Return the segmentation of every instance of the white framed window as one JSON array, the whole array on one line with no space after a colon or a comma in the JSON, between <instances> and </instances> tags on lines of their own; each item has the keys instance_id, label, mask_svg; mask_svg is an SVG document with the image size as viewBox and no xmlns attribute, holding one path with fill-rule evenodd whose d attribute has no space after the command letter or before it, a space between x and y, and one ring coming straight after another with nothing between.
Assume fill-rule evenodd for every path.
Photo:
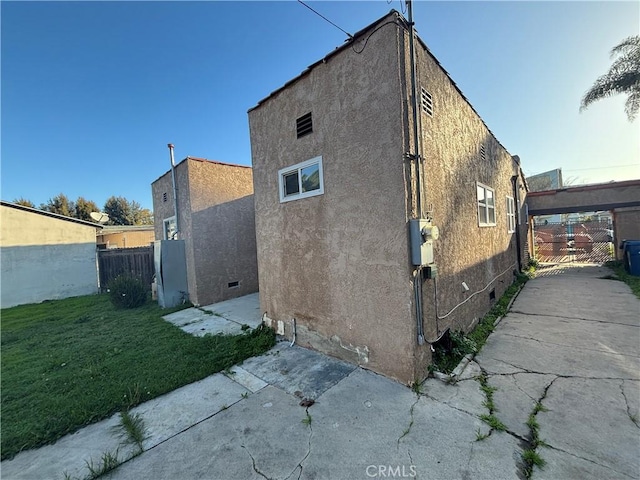
<instances>
[{"instance_id":1,"label":"white framed window","mask_svg":"<svg viewBox=\"0 0 640 480\"><path fill-rule=\"evenodd\" d=\"M318 156L311 159L286 168L278 170L279 184L279 195L281 203L299 199L324 194L322 161L322 157Z\"/></svg>"},{"instance_id":2,"label":"white framed window","mask_svg":"<svg viewBox=\"0 0 640 480\"><path fill-rule=\"evenodd\" d=\"M506 210L507 222L508 232L511 233L515 232L516 225L515 214L515 201L513 197L507 196L506 199Z\"/></svg>"},{"instance_id":3,"label":"white framed window","mask_svg":"<svg viewBox=\"0 0 640 480\"><path fill-rule=\"evenodd\" d=\"M177 232L176 229L176 217L172 216L163 220L163 238L166 240L174 240Z\"/></svg>"},{"instance_id":4,"label":"white framed window","mask_svg":"<svg viewBox=\"0 0 640 480\"><path fill-rule=\"evenodd\" d=\"M478 217L478 222L479 226L496 226L495 207L495 192L492 188L477 182L477 195Z\"/></svg>"}]
</instances>

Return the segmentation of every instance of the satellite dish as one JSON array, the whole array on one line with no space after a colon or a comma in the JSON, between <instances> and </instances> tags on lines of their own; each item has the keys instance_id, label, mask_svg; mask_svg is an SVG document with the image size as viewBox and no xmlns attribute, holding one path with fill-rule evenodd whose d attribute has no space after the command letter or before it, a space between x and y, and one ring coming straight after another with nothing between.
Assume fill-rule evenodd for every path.
<instances>
[{"instance_id":1,"label":"satellite dish","mask_svg":"<svg viewBox=\"0 0 640 480\"><path fill-rule=\"evenodd\" d=\"M91 212L90 215L92 219L101 224L105 223L109 220L109 216L105 213L101 212Z\"/></svg>"}]
</instances>

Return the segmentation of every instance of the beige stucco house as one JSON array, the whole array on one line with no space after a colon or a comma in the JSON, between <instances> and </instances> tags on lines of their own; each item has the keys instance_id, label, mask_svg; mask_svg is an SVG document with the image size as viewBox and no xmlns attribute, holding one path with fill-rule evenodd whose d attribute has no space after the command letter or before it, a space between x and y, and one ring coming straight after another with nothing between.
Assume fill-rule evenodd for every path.
<instances>
[{"instance_id":1,"label":"beige stucco house","mask_svg":"<svg viewBox=\"0 0 640 480\"><path fill-rule=\"evenodd\" d=\"M2 201L0 205L0 265L1 271L0 304L2 308L54 299L98 293L98 278L96 248L96 231L103 227L93 223Z\"/></svg>"},{"instance_id":2,"label":"beige stucco house","mask_svg":"<svg viewBox=\"0 0 640 480\"><path fill-rule=\"evenodd\" d=\"M408 383L425 377L431 358L430 346L450 330L470 330L512 282L524 259L527 224L520 212L527 190L517 158L506 151L423 42L416 38L417 95L412 95L409 25L398 12L392 11L261 101L249 113L254 182L260 301L269 323L295 341ZM418 133L420 157L416 158L414 125Z\"/></svg>"},{"instance_id":3,"label":"beige stucco house","mask_svg":"<svg viewBox=\"0 0 640 480\"><path fill-rule=\"evenodd\" d=\"M176 220L171 170L166 173L152 183L155 236L155 240L185 239L186 264L189 300L196 305L205 305L259 291L258 287L252 171L250 167L230 164L193 157L187 157L175 166L175 177L178 202ZM174 235L177 223L178 233Z\"/></svg>"},{"instance_id":4,"label":"beige stucco house","mask_svg":"<svg viewBox=\"0 0 640 480\"><path fill-rule=\"evenodd\" d=\"M148 246L152 245L155 239L155 232L154 225L116 225L112 226L104 226L102 230L97 234L97 240L98 248L108 249L119 248L130 248Z\"/></svg>"}]
</instances>

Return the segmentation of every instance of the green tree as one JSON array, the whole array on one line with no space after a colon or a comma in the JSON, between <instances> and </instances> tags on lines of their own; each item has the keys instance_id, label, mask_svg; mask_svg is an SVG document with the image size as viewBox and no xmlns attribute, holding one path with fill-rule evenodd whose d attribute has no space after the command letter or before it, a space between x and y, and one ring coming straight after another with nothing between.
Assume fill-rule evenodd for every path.
<instances>
[{"instance_id":1,"label":"green tree","mask_svg":"<svg viewBox=\"0 0 640 480\"><path fill-rule=\"evenodd\" d=\"M584 110L593 102L616 94L623 93L628 95L625 105L625 111L630 122L634 120L640 108L640 36L636 35L627 38L611 50L611 59L618 57L611 66L608 72L597 79L591 89L586 92L582 99L580 110Z\"/></svg>"},{"instance_id":2,"label":"green tree","mask_svg":"<svg viewBox=\"0 0 640 480\"><path fill-rule=\"evenodd\" d=\"M119 196L112 196L107 199L103 211L110 216L109 217L108 225L134 225L134 219L130 203L126 198Z\"/></svg>"},{"instance_id":3,"label":"green tree","mask_svg":"<svg viewBox=\"0 0 640 480\"><path fill-rule=\"evenodd\" d=\"M100 210L96 203L90 200L87 200L81 196L76 199L75 205L75 217L82 220L90 221L94 221L89 214L92 212L99 212Z\"/></svg>"},{"instance_id":4,"label":"green tree","mask_svg":"<svg viewBox=\"0 0 640 480\"><path fill-rule=\"evenodd\" d=\"M36 208L35 204L31 201L22 197L21 197L17 199L14 199L13 203L15 204L33 208Z\"/></svg>"},{"instance_id":5,"label":"green tree","mask_svg":"<svg viewBox=\"0 0 640 480\"><path fill-rule=\"evenodd\" d=\"M41 204L39 209L46 211L70 217L75 217L75 206L73 202L69 200L67 196L61 193L56 196L52 198L50 198L46 204Z\"/></svg>"}]
</instances>

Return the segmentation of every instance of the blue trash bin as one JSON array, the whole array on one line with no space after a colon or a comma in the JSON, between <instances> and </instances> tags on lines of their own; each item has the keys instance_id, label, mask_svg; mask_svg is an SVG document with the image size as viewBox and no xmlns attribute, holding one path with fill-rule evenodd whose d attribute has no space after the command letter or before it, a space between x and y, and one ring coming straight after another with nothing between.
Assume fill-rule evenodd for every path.
<instances>
[{"instance_id":1,"label":"blue trash bin","mask_svg":"<svg viewBox=\"0 0 640 480\"><path fill-rule=\"evenodd\" d=\"M640 276L640 240L626 240L624 243L624 259L625 267L630 274L636 276Z\"/></svg>"}]
</instances>

